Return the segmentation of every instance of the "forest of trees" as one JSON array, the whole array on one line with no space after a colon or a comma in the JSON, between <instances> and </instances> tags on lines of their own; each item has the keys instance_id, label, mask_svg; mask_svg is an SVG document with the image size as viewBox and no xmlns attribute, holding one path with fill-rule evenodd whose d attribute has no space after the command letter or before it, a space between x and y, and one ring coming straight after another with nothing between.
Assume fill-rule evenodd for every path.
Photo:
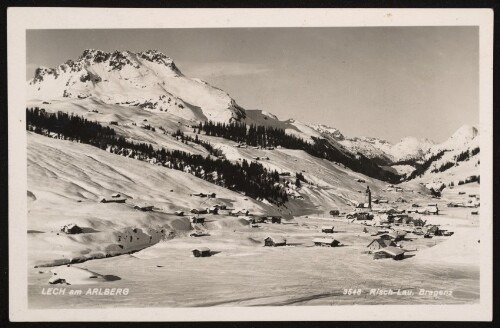
<instances>
[{"instance_id":1,"label":"forest of trees","mask_svg":"<svg viewBox=\"0 0 500 328\"><path fill-rule=\"evenodd\" d=\"M410 180L421 176L428 170L430 166L434 161L438 160L443 156L446 151L447 150L443 150L433 155L427 159L424 163L420 164L414 163L416 169L408 176L407 180Z\"/></svg>"},{"instance_id":2,"label":"forest of trees","mask_svg":"<svg viewBox=\"0 0 500 328\"><path fill-rule=\"evenodd\" d=\"M201 139L200 139L196 134L194 138L188 135L185 135L182 131L178 129L177 131L172 134L172 136L184 143L189 142L190 142L203 146L210 154L218 157L223 156L223 152L219 149L215 148L208 142Z\"/></svg>"},{"instance_id":3,"label":"forest of trees","mask_svg":"<svg viewBox=\"0 0 500 328\"><path fill-rule=\"evenodd\" d=\"M166 167L190 173L205 180L235 191L243 192L250 197L266 199L275 204L281 205L288 200L285 190L280 182L279 172L266 170L261 164L244 160L240 163L233 163L225 159L196 155L177 150L154 149L151 144L130 142L123 137L117 135L113 129L72 114L62 112L54 113L48 113L42 109L36 108L26 109L27 130L47 136L52 133L54 137L88 144L116 154L153 163L158 163Z\"/></svg>"},{"instance_id":4,"label":"forest of trees","mask_svg":"<svg viewBox=\"0 0 500 328\"><path fill-rule=\"evenodd\" d=\"M247 127L245 123L232 122L231 124L210 122L200 123L194 130L198 129L198 133L204 132L208 136L220 137L251 146L258 146L263 148L280 146L284 148L303 150L313 156L340 163L353 170L375 178L393 183L400 182L400 177L393 173L385 170L380 167L372 160L360 154L355 157L348 155L330 144L327 140L313 137L313 142L308 142L297 136L286 134L285 130L276 127L251 125Z\"/></svg>"}]
</instances>

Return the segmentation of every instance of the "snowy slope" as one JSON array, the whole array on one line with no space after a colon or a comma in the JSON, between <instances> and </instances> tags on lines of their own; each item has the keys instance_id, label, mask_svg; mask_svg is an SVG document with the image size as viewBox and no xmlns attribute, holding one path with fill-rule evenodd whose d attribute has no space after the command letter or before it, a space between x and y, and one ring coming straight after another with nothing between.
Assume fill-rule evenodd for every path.
<instances>
[{"instance_id":1,"label":"snowy slope","mask_svg":"<svg viewBox=\"0 0 500 328\"><path fill-rule=\"evenodd\" d=\"M448 139L442 143L437 144L430 148L430 153L435 153L441 150L453 150L466 149L469 143L473 142L479 136L479 132L477 128L473 126L465 124L461 127Z\"/></svg>"},{"instance_id":2,"label":"snowy slope","mask_svg":"<svg viewBox=\"0 0 500 328\"><path fill-rule=\"evenodd\" d=\"M197 178L190 174L109 153L92 146L42 136L28 132L28 221L29 237L30 261L36 264L57 263L66 263L73 258L88 258L103 257L107 254L120 254L148 247L169 237L169 231L178 234L187 233L192 229L187 217L177 217L172 214L179 209L188 213L191 208L207 207L218 203L225 204L230 208L245 208L257 214L269 214L278 213L277 209ZM62 226L73 222L89 233L78 235L66 235L58 232ZM106 203L99 203L100 197L108 197L117 192L127 199L126 204ZM133 204L151 204L156 209L152 212L144 212L133 209ZM215 192L218 198L210 199L189 196L197 192Z\"/></svg>"},{"instance_id":3,"label":"snowy slope","mask_svg":"<svg viewBox=\"0 0 500 328\"><path fill-rule=\"evenodd\" d=\"M447 185L452 182L456 185L460 180L464 181L469 177L475 175L479 175L480 169L480 139L478 131L475 127L464 125L459 129L448 139L444 142L433 146L426 155L425 153L424 159L428 159L439 153L444 153L439 159L433 161L429 168L422 177L418 178L417 181L423 182L428 184L443 183ZM465 160L460 160L459 157L466 152L470 153ZM445 165L449 165L450 167L442 171L439 170Z\"/></svg>"}]
</instances>

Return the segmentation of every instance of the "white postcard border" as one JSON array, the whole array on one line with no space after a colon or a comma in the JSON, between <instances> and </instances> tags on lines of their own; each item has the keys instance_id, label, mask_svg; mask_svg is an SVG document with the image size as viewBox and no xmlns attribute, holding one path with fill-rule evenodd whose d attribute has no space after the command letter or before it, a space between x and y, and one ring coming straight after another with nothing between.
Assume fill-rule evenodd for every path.
<instances>
[{"instance_id":1,"label":"white postcard border","mask_svg":"<svg viewBox=\"0 0 500 328\"><path fill-rule=\"evenodd\" d=\"M20 8L10 7L8 11L8 49L9 195L9 309L11 321L261 321L265 320L308 321L343 320L415 320L492 321L493 180L493 11L489 9L120 9L98 8ZM33 310L28 308L27 271L27 158L26 151L25 114L26 29L166 28L241 27L317 27L321 26L479 26L480 40L480 123L481 145L481 234L480 303L471 305L385 305L270 307L153 308L56 309Z\"/></svg>"}]
</instances>

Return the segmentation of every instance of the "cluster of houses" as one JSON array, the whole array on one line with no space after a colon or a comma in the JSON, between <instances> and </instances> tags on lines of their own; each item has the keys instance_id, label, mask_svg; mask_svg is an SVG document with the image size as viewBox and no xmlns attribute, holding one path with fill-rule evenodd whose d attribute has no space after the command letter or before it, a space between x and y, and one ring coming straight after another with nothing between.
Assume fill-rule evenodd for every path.
<instances>
[{"instance_id":1,"label":"cluster of houses","mask_svg":"<svg viewBox=\"0 0 500 328\"><path fill-rule=\"evenodd\" d=\"M274 224L281 224L282 218L281 216L260 216L250 217L246 216L248 217L241 217L243 218L249 221L250 221L251 224L257 224L261 223L266 224L270 222Z\"/></svg>"},{"instance_id":2,"label":"cluster of houses","mask_svg":"<svg viewBox=\"0 0 500 328\"><path fill-rule=\"evenodd\" d=\"M370 254L374 253L374 259L387 258L391 258L395 260L400 260L404 259L405 250L401 248L401 246L398 242L404 239L406 235L406 231L398 230L393 231L389 232L386 230L380 230L373 235L378 237L374 239L367 245L369 255Z\"/></svg>"},{"instance_id":3,"label":"cluster of houses","mask_svg":"<svg viewBox=\"0 0 500 328\"><path fill-rule=\"evenodd\" d=\"M422 234L424 238L431 238L434 236L450 236L454 234L454 232L442 229L437 225L430 225L425 227L419 226L410 226L406 228L391 228L393 230L380 229L371 235L376 237L366 246L369 254L374 254L374 259L387 258L392 258L395 260L401 260L405 258L405 253L406 251L399 242L406 239L408 232L418 236ZM366 227L363 231L366 233L370 232ZM388 225L389 228L392 226Z\"/></svg>"},{"instance_id":4,"label":"cluster of houses","mask_svg":"<svg viewBox=\"0 0 500 328\"><path fill-rule=\"evenodd\" d=\"M469 208L475 208L480 207L480 199L479 195L474 194L470 194L467 196L471 199L467 199L461 202L451 202L446 205L449 207L453 207L458 208L456 207ZM465 195L466 193L464 192L460 192L457 194L461 195Z\"/></svg>"}]
</instances>

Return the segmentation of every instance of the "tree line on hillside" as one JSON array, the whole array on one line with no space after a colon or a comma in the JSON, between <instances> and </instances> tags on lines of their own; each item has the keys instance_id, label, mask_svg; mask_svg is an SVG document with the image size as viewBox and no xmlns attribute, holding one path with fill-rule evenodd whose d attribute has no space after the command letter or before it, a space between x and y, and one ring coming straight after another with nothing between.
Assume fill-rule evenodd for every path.
<instances>
[{"instance_id":1,"label":"tree line on hillside","mask_svg":"<svg viewBox=\"0 0 500 328\"><path fill-rule=\"evenodd\" d=\"M208 142L201 139L196 134L194 138L190 136L185 134L179 129L177 131L172 134L172 136L176 138L182 142L183 143L191 142L202 146L212 155L219 157L224 156L223 152L219 149L214 147Z\"/></svg>"},{"instance_id":2,"label":"tree line on hillside","mask_svg":"<svg viewBox=\"0 0 500 328\"><path fill-rule=\"evenodd\" d=\"M446 150L443 150L431 156L425 161L421 164L416 162L415 160L411 161L406 162L404 161L398 162L401 163L406 163L410 165L411 165L410 162L414 165L415 169L407 178L407 180L411 180L415 178L420 177L428 170L432 163L440 159L445 154Z\"/></svg>"},{"instance_id":3,"label":"tree line on hillside","mask_svg":"<svg viewBox=\"0 0 500 328\"><path fill-rule=\"evenodd\" d=\"M224 123L208 121L201 123L194 127L198 134L202 132L209 136L220 137L251 146L266 148L279 146L284 148L302 150L313 156L331 161L340 163L353 170L378 179L395 183L400 182L400 177L393 173L385 170L380 167L372 160L360 154L352 156L343 152L335 147L326 140L321 138L312 137L313 142L308 142L301 138L294 135L287 134L285 130L277 127L250 124L248 127L245 123L234 122L228 123Z\"/></svg>"},{"instance_id":4,"label":"tree line on hillside","mask_svg":"<svg viewBox=\"0 0 500 328\"><path fill-rule=\"evenodd\" d=\"M279 174L276 170L270 171L264 168L261 164L244 160L240 163L233 163L224 159L192 154L177 150L167 150L163 148L156 149L149 143L135 143L127 140L122 136L118 136L112 128L103 126L97 122L90 121L77 115L62 112L50 113L36 107L31 109L26 108L27 130L47 136L88 144L113 153L131 158L161 165L173 169L187 172L205 180L238 192L244 193L250 197L266 199L274 204L283 205L288 199L286 191L281 183Z\"/></svg>"}]
</instances>

